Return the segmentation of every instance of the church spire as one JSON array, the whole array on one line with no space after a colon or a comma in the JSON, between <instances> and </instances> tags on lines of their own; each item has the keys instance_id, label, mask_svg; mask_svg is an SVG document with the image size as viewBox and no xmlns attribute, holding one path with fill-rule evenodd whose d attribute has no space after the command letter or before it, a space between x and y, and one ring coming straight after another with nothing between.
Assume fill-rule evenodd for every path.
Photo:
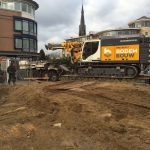
<instances>
[{"instance_id":1,"label":"church spire","mask_svg":"<svg viewBox=\"0 0 150 150\"><path fill-rule=\"evenodd\" d=\"M83 2L82 4L81 17L79 28L79 36L83 36L86 35L86 28L85 24L84 15Z\"/></svg>"}]
</instances>

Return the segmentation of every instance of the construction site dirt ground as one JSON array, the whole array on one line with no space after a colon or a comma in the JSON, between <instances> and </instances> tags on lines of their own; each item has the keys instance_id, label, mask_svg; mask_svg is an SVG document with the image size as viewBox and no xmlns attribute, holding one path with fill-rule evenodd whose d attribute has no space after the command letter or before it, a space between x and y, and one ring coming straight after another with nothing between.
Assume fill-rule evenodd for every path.
<instances>
[{"instance_id":1,"label":"construction site dirt ground","mask_svg":"<svg viewBox=\"0 0 150 150\"><path fill-rule=\"evenodd\" d=\"M122 82L116 81L112 82L88 81L59 81L57 82L43 82L41 83L35 82L28 84L19 84L15 86L0 85L0 150L150 150L150 85L133 85L133 83Z\"/></svg>"}]
</instances>

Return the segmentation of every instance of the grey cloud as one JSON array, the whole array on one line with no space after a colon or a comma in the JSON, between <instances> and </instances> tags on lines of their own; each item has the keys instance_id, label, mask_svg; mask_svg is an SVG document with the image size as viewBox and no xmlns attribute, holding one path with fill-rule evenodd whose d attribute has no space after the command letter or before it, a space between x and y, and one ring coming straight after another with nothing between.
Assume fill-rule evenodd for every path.
<instances>
[{"instance_id":1,"label":"grey cloud","mask_svg":"<svg viewBox=\"0 0 150 150\"><path fill-rule=\"evenodd\" d=\"M74 37L78 36L81 13L82 1L80 0L33 0L35 1L39 4L39 8L36 12L36 20L38 23L38 31L39 49L40 49L44 47L44 43L49 42L51 42L50 40L57 40L53 42L62 41L67 38ZM88 0L84 1L84 8L85 22L87 30L87 35L89 31L94 31L98 32L104 30L122 27L128 27L128 23L131 21L141 17L142 16L149 16L148 11L150 11L147 6L149 2L149 0L145 0L144 2L140 0L128 0L124 1L120 0L106 0L102 1L98 0Z\"/></svg>"},{"instance_id":2,"label":"grey cloud","mask_svg":"<svg viewBox=\"0 0 150 150\"><path fill-rule=\"evenodd\" d=\"M40 26L47 27L55 25L60 25L60 24L68 26L69 25L73 23L73 18L75 18L76 14L77 8L81 3L69 0L64 0L66 1L60 0L51 1L47 0L44 0L44 2L40 0L37 0L37 3L39 3L39 10L36 11L36 19L39 23Z\"/></svg>"}]
</instances>

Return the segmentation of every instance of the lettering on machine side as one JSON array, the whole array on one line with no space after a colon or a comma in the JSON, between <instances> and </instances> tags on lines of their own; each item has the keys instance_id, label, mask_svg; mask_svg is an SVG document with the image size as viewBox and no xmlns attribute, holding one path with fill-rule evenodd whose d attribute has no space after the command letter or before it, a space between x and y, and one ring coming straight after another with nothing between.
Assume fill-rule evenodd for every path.
<instances>
[{"instance_id":1,"label":"lettering on machine side","mask_svg":"<svg viewBox=\"0 0 150 150\"><path fill-rule=\"evenodd\" d=\"M129 58L127 57L133 58L134 57L134 53L129 53L131 54L116 54L116 58Z\"/></svg>"},{"instance_id":2,"label":"lettering on machine side","mask_svg":"<svg viewBox=\"0 0 150 150\"><path fill-rule=\"evenodd\" d=\"M135 54L139 53L138 52L138 48L134 48L124 47L116 47L116 58L123 58L121 59L126 58L126 59L129 58L134 58Z\"/></svg>"},{"instance_id":3,"label":"lettering on machine side","mask_svg":"<svg viewBox=\"0 0 150 150\"><path fill-rule=\"evenodd\" d=\"M116 53L120 54L121 53L137 53L139 51L136 49L116 49Z\"/></svg>"}]
</instances>

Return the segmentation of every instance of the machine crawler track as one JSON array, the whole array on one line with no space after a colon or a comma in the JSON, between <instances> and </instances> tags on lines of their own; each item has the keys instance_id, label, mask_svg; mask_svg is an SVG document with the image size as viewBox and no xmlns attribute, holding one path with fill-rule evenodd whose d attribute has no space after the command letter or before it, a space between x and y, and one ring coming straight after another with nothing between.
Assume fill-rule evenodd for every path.
<instances>
[{"instance_id":1,"label":"machine crawler track","mask_svg":"<svg viewBox=\"0 0 150 150\"><path fill-rule=\"evenodd\" d=\"M81 77L88 77L86 78L92 77L96 77L96 78L100 77L105 78L103 77L108 78L114 78L118 79L119 77L119 79L130 78L134 78L139 75L140 71L140 68L139 67L135 65L136 66L130 65L118 65L120 66L116 65L93 65L89 66L85 65L86 66L80 66L75 69L76 74L80 76Z\"/></svg>"}]
</instances>

